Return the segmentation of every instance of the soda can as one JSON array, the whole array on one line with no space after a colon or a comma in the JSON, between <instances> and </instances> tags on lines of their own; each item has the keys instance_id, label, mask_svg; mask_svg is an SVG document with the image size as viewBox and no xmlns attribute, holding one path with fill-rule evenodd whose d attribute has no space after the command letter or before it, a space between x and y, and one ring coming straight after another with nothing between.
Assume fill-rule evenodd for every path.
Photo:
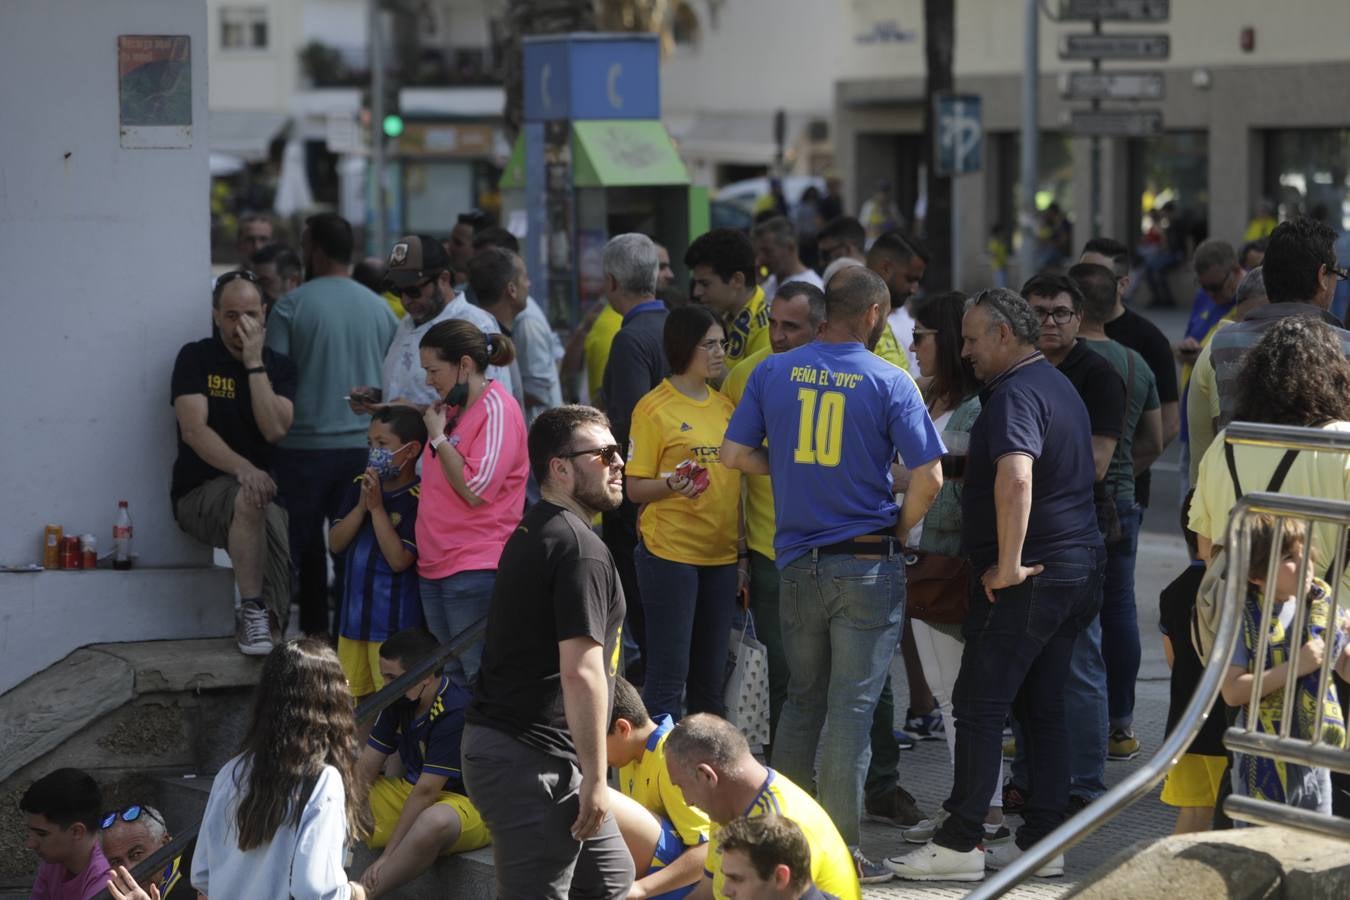
<instances>
[{"instance_id":1,"label":"soda can","mask_svg":"<svg viewBox=\"0 0 1350 900\"><path fill-rule=\"evenodd\" d=\"M55 569L60 568L61 562L60 558L63 535L63 529L61 525L47 524L44 529L43 548L43 567L47 569Z\"/></svg>"},{"instance_id":2,"label":"soda can","mask_svg":"<svg viewBox=\"0 0 1350 900\"><path fill-rule=\"evenodd\" d=\"M80 544L80 537L73 535L62 537L60 567L64 569L81 569Z\"/></svg>"},{"instance_id":3,"label":"soda can","mask_svg":"<svg viewBox=\"0 0 1350 900\"><path fill-rule=\"evenodd\" d=\"M97 569L97 539L95 535L91 534L85 534L80 536L81 557L82 569Z\"/></svg>"}]
</instances>

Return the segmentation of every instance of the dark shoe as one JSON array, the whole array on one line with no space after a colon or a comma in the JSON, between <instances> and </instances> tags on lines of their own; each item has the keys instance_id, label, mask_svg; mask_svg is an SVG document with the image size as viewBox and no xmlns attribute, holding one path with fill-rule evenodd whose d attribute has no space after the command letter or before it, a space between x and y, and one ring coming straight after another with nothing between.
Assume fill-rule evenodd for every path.
<instances>
[{"instance_id":1,"label":"dark shoe","mask_svg":"<svg viewBox=\"0 0 1350 900\"><path fill-rule=\"evenodd\" d=\"M905 726L906 732L918 740L934 740L945 739L944 721L941 712L935 708L929 713L917 715L911 710L907 711Z\"/></svg>"},{"instance_id":2,"label":"dark shoe","mask_svg":"<svg viewBox=\"0 0 1350 900\"><path fill-rule=\"evenodd\" d=\"M904 750L910 750L914 749L916 742L915 738L902 729L893 729L893 736L899 749Z\"/></svg>"},{"instance_id":3,"label":"dark shoe","mask_svg":"<svg viewBox=\"0 0 1350 900\"><path fill-rule=\"evenodd\" d=\"M864 819L904 828L912 827L926 818L917 806L914 798L903 788L897 785L895 791L878 799L866 798L864 805Z\"/></svg>"},{"instance_id":4,"label":"dark shoe","mask_svg":"<svg viewBox=\"0 0 1350 900\"><path fill-rule=\"evenodd\" d=\"M1020 815L1024 809L1027 797L1026 790L1009 781L1004 785L1002 794L1003 804L1003 810L1005 814Z\"/></svg>"},{"instance_id":5,"label":"dark shoe","mask_svg":"<svg viewBox=\"0 0 1350 900\"><path fill-rule=\"evenodd\" d=\"M1089 798L1076 795L1071 795L1066 806L1065 814L1066 818L1074 816L1092 802L1096 798Z\"/></svg>"}]
</instances>

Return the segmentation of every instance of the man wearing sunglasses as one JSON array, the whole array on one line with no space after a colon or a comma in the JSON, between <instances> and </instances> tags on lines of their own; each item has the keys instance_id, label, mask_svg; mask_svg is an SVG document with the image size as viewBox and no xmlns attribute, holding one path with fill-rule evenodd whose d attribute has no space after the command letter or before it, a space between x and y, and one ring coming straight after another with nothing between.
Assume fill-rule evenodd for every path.
<instances>
[{"instance_id":1,"label":"man wearing sunglasses","mask_svg":"<svg viewBox=\"0 0 1350 900\"><path fill-rule=\"evenodd\" d=\"M105 813L101 823L100 841L104 855L113 870L124 866L129 872L173 839L159 810L147 805L134 804L123 809ZM139 886L148 892L151 885L158 889L161 900L195 900L196 893L186 876L190 872L195 839L181 854L138 880Z\"/></svg>"},{"instance_id":2,"label":"man wearing sunglasses","mask_svg":"<svg viewBox=\"0 0 1350 900\"><path fill-rule=\"evenodd\" d=\"M440 399L427 383L420 361L419 347L421 338L436 324L453 319L468 320L486 334L500 333L500 328L488 312L470 303L454 289L451 261L440 241L425 235L410 235L397 239L390 252L387 277L392 289L400 294L406 314L399 322L383 362L380 386L364 385L351 388L349 401L352 411L362 415L372 414L381 403L398 401L424 409ZM510 370L500 367L488 367L487 378L500 380L509 391L512 387Z\"/></svg>"}]
</instances>

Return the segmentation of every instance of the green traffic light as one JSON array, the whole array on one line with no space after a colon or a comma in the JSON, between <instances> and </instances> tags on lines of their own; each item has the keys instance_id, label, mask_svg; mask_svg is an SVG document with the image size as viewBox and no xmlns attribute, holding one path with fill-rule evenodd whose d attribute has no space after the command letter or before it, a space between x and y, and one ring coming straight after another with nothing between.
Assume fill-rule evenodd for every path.
<instances>
[{"instance_id":1,"label":"green traffic light","mask_svg":"<svg viewBox=\"0 0 1350 900\"><path fill-rule=\"evenodd\" d=\"M389 137L396 138L400 136L404 130L404 120L400 115L392 114L384 117L382 124L384 134Z\"/></svg>"}]
</instances>

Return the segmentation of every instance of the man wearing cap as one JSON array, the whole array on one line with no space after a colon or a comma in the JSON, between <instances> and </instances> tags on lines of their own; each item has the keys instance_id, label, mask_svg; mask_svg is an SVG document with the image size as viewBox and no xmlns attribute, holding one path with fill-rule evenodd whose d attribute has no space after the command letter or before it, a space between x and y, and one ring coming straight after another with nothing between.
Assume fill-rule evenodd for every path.
<instances>
[{"instance_id":1,"label":"man wearing cap","mask_svg":"<svg viewBox=\"0 0 1350 900\"><path fill-rule=\"evenodd\" d=\"M440 241L428 236L410 235L399 239L393 246L388 261L388 280L401 296L406 315L400 320L384 360L381 375L382 385L354 387L350 393L353 412L371 414L382 400L401 401L423 409L438 400L435 390L426 384L426 375L420 364L419 345L422 336L435 324L452 319L468 320L486 334L501 332L496 320L485 310L470 303L453 289L452 263ZM500 367L488 367L487 377L499 380L509 392L513 387L510 370Z\"/></svg>"}]
</instances>

